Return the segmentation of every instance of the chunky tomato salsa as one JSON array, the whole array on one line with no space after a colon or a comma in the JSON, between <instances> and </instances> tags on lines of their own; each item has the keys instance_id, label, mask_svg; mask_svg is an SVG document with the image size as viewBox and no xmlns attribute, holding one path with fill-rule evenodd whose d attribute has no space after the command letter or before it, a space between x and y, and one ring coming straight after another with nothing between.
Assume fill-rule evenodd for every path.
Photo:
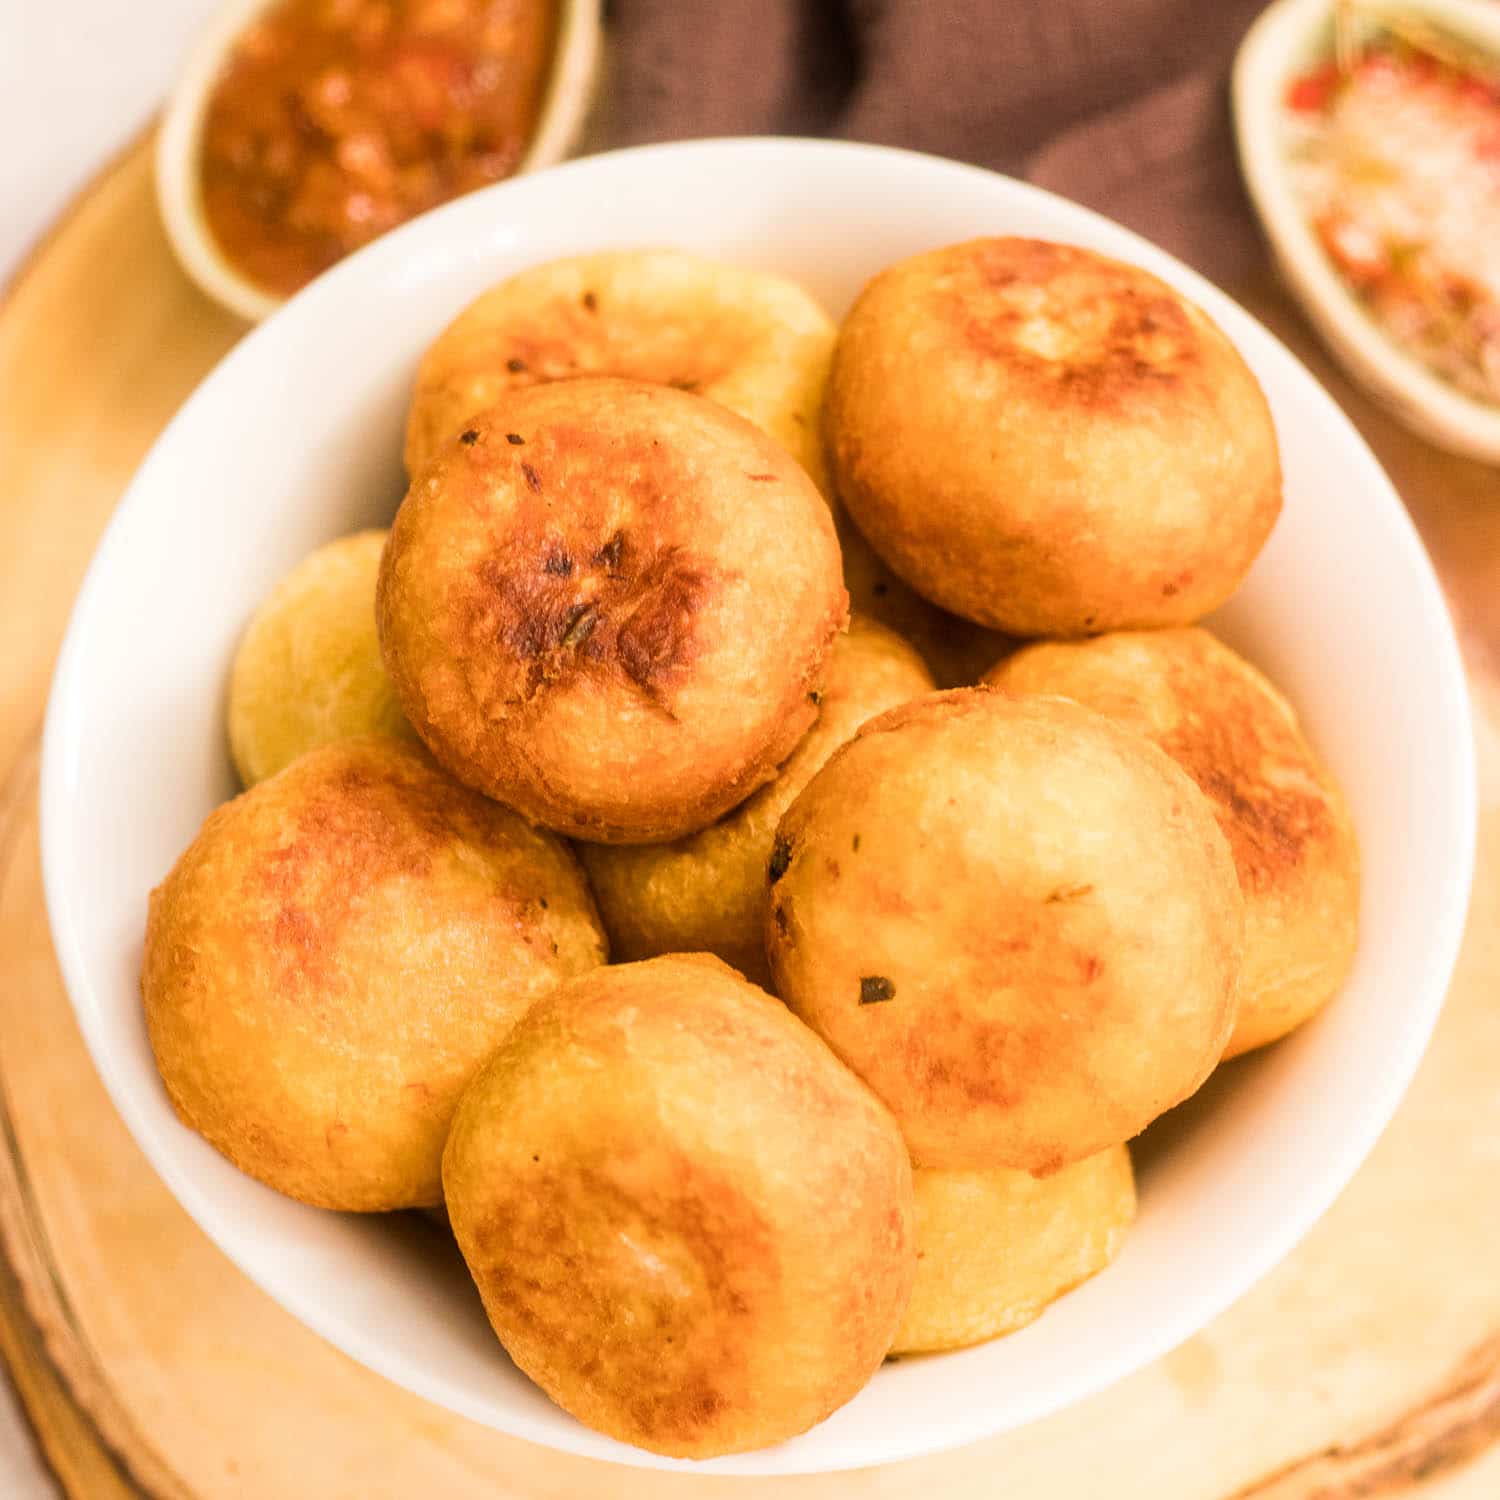
<instances>
[{"instance_id":1,"label":"chunky tomato salsa","mask_svg":"<svg viewBox=\"0 0 1500 1500\"><path fill-rule=\"evenodd\" d=\"M534 129L548 77L555 30L555 0L283 0L259 15L238 40L207 106L201 154L202 198L208 225L226 257L251 279L274 293L291 293L348 252L429 207L513 173Z\"/></svg>"}]
</instances>

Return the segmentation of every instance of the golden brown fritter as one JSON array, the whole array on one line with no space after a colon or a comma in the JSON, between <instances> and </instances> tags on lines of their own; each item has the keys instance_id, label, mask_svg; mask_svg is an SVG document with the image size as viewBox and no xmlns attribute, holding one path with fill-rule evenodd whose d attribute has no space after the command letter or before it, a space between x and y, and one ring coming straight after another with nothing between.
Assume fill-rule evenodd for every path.
<instances>
[{"instance_id":1,"label":"golden brown fritter","mask_svg":"<svg viewBox=\"0 0 1500 1500\"><path fill-rule=\"evenodd\" d=\"M1254 667L1200 628L1118 634L1078 643L1042 643L1025 649L996 668L989 680L1011 692L1064 695L1149 737L1181 765L1208 797L1233 853L1245 904L1245 959L1240 982L1239 1017L1225 1053L1229 1057L1277 1039L1308 1019L1336 993L1352 965L1358 938L1360 863L1355 832L1339 786L1304 738L1291 705Z\"/></svg>"},{"instance_id":2,"label":"golden brown fritter","mask_svg":"<svg viewBox=\"0 0 1500 1500\"><path fill-rule=\"evenodd\" d=\"M818 420L836 329L826 312L799 286L782 278L674 250L637 250L596 254L539 265L505 280L473 301L433 343L420 366L407 424L406 463L413 478L477 415L519 387L587 375L616 376L693 391L745 417L781 444L821 487L826 483Z\"/></svg>"},{"instance_id":3,"label":"golden brown fritter","mask_svg":"<svg viewBox=\"0 0 1500 1500\"><path fill-rule=\"evenodd\" d=\"M918 1258L917 1278L891 1352L925 1352L963 1347L1009 1333L1035 1320L1052 1301L1106 1267L1117 1255L1136 1211L1135 1189L1129 1151L1121 1144L1041 1178L1014 1170L914 1170Z\"/></svg>"},{"instance_id":4,"label":"golden brown fritter","mask_svg":"<svg viewBox=\"0 0 1500 1500\"><path fill-rule=\"evenodd\" d=\"M1217 1063L1234 1021L1244 913L1231 855L1208 802L1179 767L1144 738L1062 699L1016 699L986 687L928 695L873 719L815 776L780 823L773 855L767 951L778 992L892 1108L920 1167L1004 1167L1045 1173L1126 1140L1197 1088Z\"/></svg>"},{"instance_id":5,"label":"golden brown fritter","mask_svg":"<svg viewBox=\"0 0 1500 1500\"><path fill-rule=\"evenodd\" d=\"M925 598L973 621L1020 636L1073 636L1120 628L1189 623L1231 595L1269 534L1282 503L1279 457L1269 409L1251 371L1203 311L1144 271L1077 248L1024 239L974 240L911 258L881 273L863 291L840 333L824 410L834 487L857 525L886 562Z\"/></svg>"},{"instance_id":6,"label":"golden brown fritter","mask_svg":"<svg viewBox=\"0 0 1500 1500\"><path fill-rule=\"evenodd\" d=\"M770 778L811 724L828 649L848 617L839 550L828 508L807 476L778 446L743 419L698 396L621 380L577 380L519 390L472 423L414 483L397 516L381 572L377 608L384 658L408 716L432 753L462 781L506 802L535 822L593 841L641 842L676 837L706 825Z\"/></svg>"},{"instance_id":7,"label":"golden brown fritter","mask_svg":"<svg viewBox=\"0 0 1500 1500\"><path fill-rule=\"evenodd\" d=\"M763 942L769 860L777 823L791 802L832 753L869 718L932 689L932 678L915 652L900 636L856 615L847 633L834 641L815 722L773 780L710 826L668 844L621 846L581 844L578 850L590 879L617 960L640 959L673 952L710 951L759 984L770 982Z\"/></svg>"},{"instance_id":8,"label":"golden brown fritter","mask_svg":"<svg viewBox=\"0 0 1500 1500\"><path fill-rule=\"evenodd\" d=\"M376 580L386 532L372 529L342 538L316 549L283 578L257 610L243 636L233 664L228 711L230 750L246 787L274 774L306 751L337 740L369 734L415 739L381 661L374 612Z\"/></svg>"},{"instance_id":9,"label":"golden brown fritter","mask_svg":"<svg viewBox=\"0 0 1500 1500\"><path fill-rule=\"evenodd\" d=\"M700 1458L765 1446L805 1431L852 1397L876 1370L895 1332L915 1275L911 1174L903 1144L889 1113L786 1008L712 958L695 954L610 967L560 989L518 1025L463 1098L445 1154L444 1185L453 1228L496 1331L514 1361L557 1403L595 1429L658 1453Z\"/></svg>"},{"instance_id":10,"label":"golden brown fritter","mask_svg":"<svg viewBox=\"0 0 1500 1500\"><path fill-rule=\"evenodd\" d=\"M146 1022L158 1067L177 1114L244 1171L293 1198L322 1207L371 1211L437 1204L443 1142L460 1094L480 1064L532 1003L559 982L605 962L606 943L583 876L564 843L441 774L417 747L368 738L321 747L212 813L150 902L142 976Z\"/></svg>"}]
</instances>

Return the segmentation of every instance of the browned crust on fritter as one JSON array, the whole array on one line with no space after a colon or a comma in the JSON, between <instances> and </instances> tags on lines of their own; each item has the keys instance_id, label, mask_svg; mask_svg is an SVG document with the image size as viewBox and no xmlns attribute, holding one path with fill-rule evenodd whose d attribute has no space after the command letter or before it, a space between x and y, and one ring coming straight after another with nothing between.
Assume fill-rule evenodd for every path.
<instances>
[{"instance_id":1,"label":"browned crust on fritter","mask_svg":"<svg viewBox=\"0 0 1500 1500\"><path fill-rule=\"evenodd\" d=\"M778 1260L772 1231L751 1200L725 1173L684 1153L674 1153L657 1190L626 1190L614 1158L631 1153L628 1143L603 1142L596 1162L539 1158L532 1174L519 1182L501 1182L483 1214L467 1222L467 1241L484 1302L493 1322L531 1352L547 1345L544 1389L567 1406L571 1378L586 1382L591 1406L618 1408L619 1422L686 1451L713 1440L714 1426L725 1412L744 1410L754 1399L741 1341L745 1325L762 1313L767 1291L762 1267ZM633 1321L634 1338L613 1337L620 1316L618 1290L602 1283L612 1241L581 1243L576 1228L582 1205L618 1239L659 1247L668 1224L678 1274L696 1281L692 1325L683 1322L673 1295L646 1296Z\"/></svg>"},{"instance_id":2,"label":"browned crust on fritter","mask_svg":"<svg viewBox=\"0 0 1500 1500\"><path fill-rule=\"evenodd\" d=\"M971 274L948 292L947 315L969 345L986 361L1003 365L1013 386L1041 406L1083 406L1096 413L1130 414L1134 406L1151 405L1166 393L1189 398L1188 384L1206 375L1201 333L1180 297L1140 271L1066 245L1026 240L995 240L976 243ZM1080 284L1088 288L1087 301L1077 294Z\"/></svg>"},{"instance_id":3,"label":"browned crust on fritter","mask_svg":"<svg viewBox=\"0 0 1500 1500\"><path fill-rule=\"evenodd\" d=\"M480 295L438 336L421 361L407 423L405 461L412 477L475 415L517 390L544 383L595 375L637 380L702 395L753 421L789 451L821 488L827 483L815 422L835 335L831 319L801 288L779 278L671 249L606 252L552 262L524 270Z\"/></svg>"},{"instance_id":4,"label":"browned crust on fritter","mask_svg":"<svg viewBox=\"0 0 1500 1500\"><path fill-rule=\"evenodd\" d=\"M837 544L826 505L796 463L749 423L695 396L625 381L583 380L529 389L477 418L414 484L395 521L376 593L382 652L404 709L430 750L454 775L552 828L592 840L634 842L670 838L710 821L766 780L806 731L828 648L848 617Z\"/></svg>"},{"instance_id":5,"label":"browned crust on fritter","mask_svg":"<svg viewBox=\"0 0 1500 1500\"><path fill-rule=\"evenodd\" d=\"M690 671L705 647L700 621L724 579L711 558L653 532L650 520L610 525L611 513L658 517L664 497L683 512L699 502L703 482L677 454L644 436L625 442L604 438L581 424L556 423L519 446L501 438L491 422L478 421L473 444L462 444L441 475L461 505L482 509L493 487L509 487L515 496L503 532L473 570L469 593L458 600L453 632L460 649L477 657L498 646L506 706L528 703L541 691L577 675L622 680L669 713L668 691Z\"/></svg>"},{"instance_id":6,"label":"browned crust on fritter","mask_svg":"<svg viewBox=\"0 0 1500 1500\"><path fill-rule=\"evenodd\" d=\"M1038 643L997 666L987 680L1012 692L1061 693L1142 732L1171 756L1206 794L1230 846L1247 906L1247 954L1241 989L1241 1013L1226 1056L1275 1040L1325 1004L1347 975L1357 945L1359 857L1356 835L1342 792L1301 731L1292 707L1258 670L1203 629L1190 628L1142 633L1122 632L1084 643Z\"/></svg>"},{"instance_id":7,"label":"browned crust on fritter","mask_svg":"<svg viewBox=\"0 0 1500 1500\"><path fill-rule=\"evenodd\" d=\"M1077 636L1117 628L1189 623L1224 601L1248 568L1279 515L1281 479L1274 429L1264 396L1235 348L1203 312L1150 273L1080 249L1021 238L975 240L912 258L879 274L864 290L841 330L823 414L836 492L873 548L917 593L971 621L1019 636Z\"/></svg>"},{"instance_id":8,"label":"browned crust on fritter","mask_svg":"<svg viewBox=\"0 0 1500 1500\"><path fill-rule=\"evenodd\" d=\"M555 982L604 961L607 947L583 874L564 843L443 775L420 750L385 738L339 742L311 752L214 812L149 901L141 983L148 1032L164 1084L178 1114L241 1169L300 1201L345 1210L384 1210L437 1202L439 1157L448 1121L467 1078L529 1004Z\"/></svg>"},{"instance_id":9,"label":"browned crust on fritter","mask_svg":"<svg viewBox=\"0 0 1500 1500\"><path fill-rule=\"evenodd\" d=\"M781 1005L715 961L693 954L613 967L537 1006L487 1066L463 1103L445 1155L444 1178L453 1227L497 1332L517 1364L557 1402L596 1429L660 1453L700 1458L765 1445L803 1431L848 1399L879 1366L915 1277L914 1214L906 1153L888 1113Z\"/></svg>"},{"instance_id":10,"label":"browned crust on fritter","mask_svg":"<svg viewBox=\"0 0 1500 1500\"><path fill-rule=\"evenodd\" d=\"M894 1110L918 1166L1012 1168L1043 1173L1128 1138L1195 1089L1215 1066L1233 1025L1242 936L1241 900L1229 852L1205 799L1165 753L1105 718L1059 699L1025 702L987 687L928 695L871 720L811 781L778 827L765 946L779 993ZM1070 815L1045 819L1032 802L1045 796L1069 803Z\"/></svg>"}]
</instances>

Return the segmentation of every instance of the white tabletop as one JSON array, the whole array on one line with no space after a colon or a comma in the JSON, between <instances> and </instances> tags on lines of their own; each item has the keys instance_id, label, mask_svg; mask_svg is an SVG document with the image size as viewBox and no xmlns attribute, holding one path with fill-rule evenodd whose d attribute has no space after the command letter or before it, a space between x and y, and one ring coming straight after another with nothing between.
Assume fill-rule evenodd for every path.
<instances>
[{"instance_id":1,"label":"white tabletop","mask_svg":"<svg viewBox=\"0 0 1500 1500\"><path fill-rule=\"evenodd\" d=\"M0 156L0 282L7 280L17 262L75 192L148 119L165 92L192 35L214 7L215 0L0 0L0 136L7 144Z\"/></svg>"},{"instance_id":2,"label":"white tabletop","mask_svg":"<svg viewBox=\"0 0 1500 1500\"><path fill-rule=\"evenodd\" d=\"M0 286L7 282L19 262L81 185L149 118L166 89L187 44L216 0L0 0L0 138L8 144L0 154ZM9 1382L0 1381L0 1495L7 1500L55 1500L57 1493L19 1411Z\"/></svg>"}]
</instances>

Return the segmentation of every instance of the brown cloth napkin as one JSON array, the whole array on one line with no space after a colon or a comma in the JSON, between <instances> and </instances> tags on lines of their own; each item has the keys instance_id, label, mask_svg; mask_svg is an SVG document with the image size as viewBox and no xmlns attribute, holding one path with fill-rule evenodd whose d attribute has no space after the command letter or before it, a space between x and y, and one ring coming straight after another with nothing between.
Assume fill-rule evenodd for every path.
<instances>
[{"instance_id":1,"label":"brown cloth napkin","mask_svg":"<svg viewBox=\"0 0 1500 1500\"><path fill-rule=\"evenodd\" d=\"M607 100L598 132L603 144L619 144L733 134L816 134L905 146L982 164L1022 177L1086 204L1148 235L1222 283L1244 278L1262 254L1234 159L1226 82L1234 49L1264 0L613 0L607 11Z\"/></svg>"}]
</instances>

